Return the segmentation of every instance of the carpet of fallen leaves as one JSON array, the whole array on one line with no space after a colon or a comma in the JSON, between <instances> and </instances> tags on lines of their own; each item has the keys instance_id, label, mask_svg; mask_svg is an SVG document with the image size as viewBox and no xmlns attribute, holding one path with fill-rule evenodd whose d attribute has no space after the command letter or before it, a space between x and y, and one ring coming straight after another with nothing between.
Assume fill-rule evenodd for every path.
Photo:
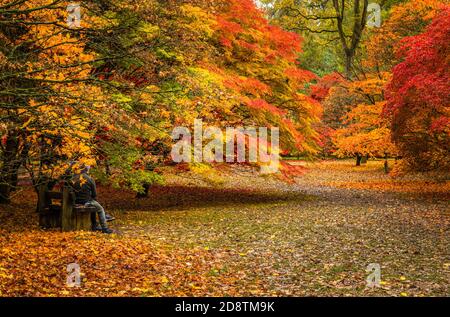
<instances>
[{"instance_id":1,"label":"carpet of fallen leaves","mask_svg":"<svg viewBox=\"0 0 450 317\"><path fill-rule=\"evenodd\" d=\"M85 232L64 233L38 229L35 211L35 195L31 190L18 193L11 206L0 206L0 296L312 296L449 296L450 280L449 228L450 222L448 181L434 181L422 175L393 179L383 174L382 162L372 161L358 169L349 161L315 163L291 162L305 168L293 185L271 178L258 176L248 167L235 167L222 173L222 181L211 184L192 177L188 174L169 177L167 186L152 188L150 198L136 200L130 192L100 187L100 201L117 218L112 227L118 232L113 235ZM366 288L367 267L371 262L381 265L381 287ZM79 263L81 271L81 286L71 288L66 285L69 263Z\"/></svg>"}]
</instances>

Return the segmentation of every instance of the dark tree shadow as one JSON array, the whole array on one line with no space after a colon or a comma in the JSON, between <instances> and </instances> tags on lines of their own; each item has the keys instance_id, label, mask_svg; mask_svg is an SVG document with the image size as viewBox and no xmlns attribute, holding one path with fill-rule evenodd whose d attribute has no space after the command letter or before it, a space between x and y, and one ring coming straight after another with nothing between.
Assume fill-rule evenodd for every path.
<instances>
[{"instance_id":1,"label":"dark tree shadow","mask_svg":"<svg viewBox=\"0 0 450 317\"><path fill-rule=\"evenodd\" d=\"M109 210L119 209L125 211L140 210L157 211L175 208L193 208L204 207L223 206L239 204L261 204L278 202L283 201L302 201L312 197L305 194L292 192L287 193L279 192L261 192L254 190L231 189L188 186L155 186L150 189L149 197L137 199L133 192L103 187L99 189L99 200Z\"/></svg>"}]
</instances>

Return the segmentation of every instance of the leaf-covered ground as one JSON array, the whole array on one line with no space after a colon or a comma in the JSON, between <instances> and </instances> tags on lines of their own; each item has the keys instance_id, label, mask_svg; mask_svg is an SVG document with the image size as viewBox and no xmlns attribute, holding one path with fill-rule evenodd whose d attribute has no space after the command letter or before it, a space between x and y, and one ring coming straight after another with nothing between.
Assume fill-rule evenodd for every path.
<instances>
[{"instance_id":1,"label":"leaf-covered ground","mask_svg":"<svg viewBox=\"0 0 450 317\"><path fill-rule=\"evenodd\" d=\"M185 175L170 178L167 186L153 188L149 199L134 200L132 193L105 188L100 189L100 200L117 219L112 227L119 233L110 236L88 232L65 233L38 230L34 208L34 192L24 192L18 195L11 206L0 208L0 296L208 296L258 295L293 296L317 295L324 296L366 295L371 296L449 296L450 281L449 224L449 181L433 181L423 175L392 179L383 174L382 162L372 161L362 167L354 167L351 161L316 163L290 162L304 167L304 173L298 176L294 185L271 178L256 176L249 168L235 167L220 177L222 181L211 185ZM371 262L381 265L381 288L366 288L367 267ZM67 267L69 263L79 263L82 275L82 287L66 287Z\"/></svg>"}]
</instances>

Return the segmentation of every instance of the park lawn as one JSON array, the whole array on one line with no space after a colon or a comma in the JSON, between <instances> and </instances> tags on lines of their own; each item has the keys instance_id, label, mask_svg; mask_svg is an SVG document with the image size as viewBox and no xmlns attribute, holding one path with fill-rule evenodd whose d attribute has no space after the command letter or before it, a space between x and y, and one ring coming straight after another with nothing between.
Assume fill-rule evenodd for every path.
<instances>
[{"instance_id":1,"label":"park lawn","mask_svg":"<svg viewBox=\"0 0 450 317\"><path fill-rule=\"evenodd\" d=\"M100 187L100 200L117 219L112 226L118 233L113 235L85 232L64 233L39 230L34 209L34 196L32 192L21 192L11 206L0 208L0 296L320 296L445 296L449 294L450 261L449 254L449 233L448 182L431 180L422 175L393 179L383 174L383 162L374 160L359 168L354 167L352 161L301 163L306 168L293 185L274 178L260 177L247 168L236 167L220 176L222 181L211 184L185 175L169 177L166 186L154 187L148 199L134 200L133 193ZM67 266L71 263L79 263L82 276L82 286L71 288L66 285ZM366 287L367 266L375 262L381 266L381 286L373 288Z\"/></svg>"}]
</instances>

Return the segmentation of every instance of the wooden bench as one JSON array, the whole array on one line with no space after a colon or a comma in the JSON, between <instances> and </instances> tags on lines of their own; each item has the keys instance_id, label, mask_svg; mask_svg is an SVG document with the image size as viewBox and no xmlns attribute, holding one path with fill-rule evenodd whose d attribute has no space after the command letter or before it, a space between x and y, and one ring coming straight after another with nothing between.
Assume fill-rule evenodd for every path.
<instances>
[{"instance_id":1,"label":"wooden bench","mask_svg":"<svg viewBox=\"0 0 450 317\"><path fill-rule=\"evenodd\" d=\"M39 188L38 208L39 218L39 225L43 228L59 228L63 231L92 230L92 224L95 223L96 211L96 207L75 204L75 194L68 184L64 184L61 191L49 191L47 184L42 184Z\"/></svg>"}]
</instances>

